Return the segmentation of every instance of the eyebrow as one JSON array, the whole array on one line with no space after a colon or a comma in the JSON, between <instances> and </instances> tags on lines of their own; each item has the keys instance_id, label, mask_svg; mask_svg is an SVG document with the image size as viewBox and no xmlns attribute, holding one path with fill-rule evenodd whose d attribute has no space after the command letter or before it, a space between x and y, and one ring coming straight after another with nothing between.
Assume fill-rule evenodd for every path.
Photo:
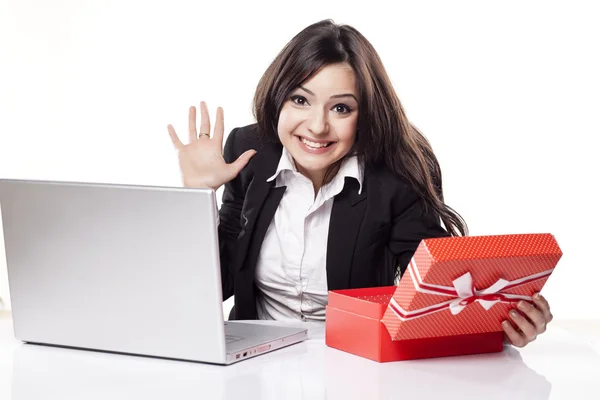
<instances>
[{"instance_id":1,"label":"eyebrow","mask_svg":"<svg viewBox=\"0 0 600 400\"><path fill-rule=\"evenodd\" d=\"M358 101L354 94L348 93L344 94L339 94L331 96L330 98L334 99L335 98L339 98L350 97L354 98L354 100L358 102ZM299 86L299 88L303 90L309 94L313 96L315 96L315 94L311 91L302 86Z\"/></svg>"}]
</instances>

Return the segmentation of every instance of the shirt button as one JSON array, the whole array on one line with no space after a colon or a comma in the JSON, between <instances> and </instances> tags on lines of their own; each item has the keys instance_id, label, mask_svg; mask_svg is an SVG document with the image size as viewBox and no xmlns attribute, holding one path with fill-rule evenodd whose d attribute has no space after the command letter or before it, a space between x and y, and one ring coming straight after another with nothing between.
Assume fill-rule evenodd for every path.
<instances>
[{"instance_id":1,"label":"shirt button","mask_svg":"<svg viewBox=\"0 0 600 400\"><path fill-rule=\"evenodd\" d=\"M301 320L304 322L306 322L306 317L302 312L301 314Z\"/></svg>"}]
</instances>

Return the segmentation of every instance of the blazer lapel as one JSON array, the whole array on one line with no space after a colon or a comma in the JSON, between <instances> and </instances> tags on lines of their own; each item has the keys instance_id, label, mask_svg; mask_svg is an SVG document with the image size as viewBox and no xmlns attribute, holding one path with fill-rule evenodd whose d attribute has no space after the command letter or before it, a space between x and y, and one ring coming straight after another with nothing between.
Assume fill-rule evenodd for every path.
<instances>
[{"instance_id":1,"label":"blazer lapel","mask_svg":"<svg viewBox=\"0 0 600 400\"><path fill-rule=\"evenodd\" d=\"M359 185L357 181L351 178L346 178L344 190L334 198L331 214L329 230L326 261L328 289L333 290L345 289L349 287L353 256L359 230L366 208L367 202L363 201L367 198L367 180L365 176L361 193L358 194Z\"/></svg>"},{"instance_id":2,"label":"blazer lapel","mask_svg":"<svg viewBox=\"0 0 600 400\"><path fill-rule=\"evenodd\" d=\"M246 247L247 250L245 260L242 264L242 268L247 268L253 272L255 269L265 235L274 217L276 211L285 191L286 187L270 187L255 222L251 236Z\"/></svg>"},{"instance_id":3,"label":"blazer lapel","mask_svg":"<svg viewBox=\"0 0 600 400\"><path fill-rule=\"evenodd\" d=\"M237 256L238 260L237 264L240 269L249 263L244 262L247 257L249 247L251 243L253 247L260 247L269 224L272 219L286 187L278 188L274 187L275 181L267 182L268 178L275 173L281 153L282 146L265 146L256 154L251 162L257 164L254 169L256 171L254 176L247 189L241 215L241 219L242 229L238 237L239 243L238 252Z\"/></svg>"}]
</instances>

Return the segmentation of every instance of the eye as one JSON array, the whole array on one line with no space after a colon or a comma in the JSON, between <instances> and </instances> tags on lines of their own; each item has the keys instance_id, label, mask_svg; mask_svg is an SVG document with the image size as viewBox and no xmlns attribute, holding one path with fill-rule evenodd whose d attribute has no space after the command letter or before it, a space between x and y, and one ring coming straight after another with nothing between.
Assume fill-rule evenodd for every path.
<instances>
[{"instance_id":1,"label":"eye","mask_svg":"<svg viewBox=\"0 0 600 400\"><path fill-rule=\"evenodd\" d=\"M308 104L308 103L305 97L299 95L295 95L290 97L291 101L297 105L304 106L302 105Z\"/></svg>"},{"instance_id":2,"label":"eye","mask_svg":"<svg viewBox=\"0 0 600 400\"><path fill-rule=\"evenodd\" d=\"M352 110L350 107L344 104L339 104L334 106L334 111L341 114L349 114Z\"/></svg>"}]
</instances>

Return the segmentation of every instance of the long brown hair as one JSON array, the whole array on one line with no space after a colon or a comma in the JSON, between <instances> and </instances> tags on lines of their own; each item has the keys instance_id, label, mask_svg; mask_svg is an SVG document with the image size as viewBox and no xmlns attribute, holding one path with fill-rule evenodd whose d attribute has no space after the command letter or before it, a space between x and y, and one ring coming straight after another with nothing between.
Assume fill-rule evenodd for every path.
<instances>
[{"instance_id":1,"label":"long brown hair","mask_svg":"<svg viewBox=\"0 0 600 400\"><path fill-rule=\"evenodd\" d=\"M383 165L410 183L425 201L428 208L432 208L440 217L449 233L456 236L468 234L467 225L460 215L444 203L441 170L430 144L421 132L408 121L403 108L379 56L368 40L354 28L348 25L338 25L329 19L309 26L296 35L283 49L267 69L259 82L255 95L253 112L261 132L270 138L278 141L277 127L280 111L291 92L314 75L324 66L337 63L348 63L356 74L359 96L359 113L355 143L349 155L356 154L366 167Z\"/></svg>"}]
</instances>

